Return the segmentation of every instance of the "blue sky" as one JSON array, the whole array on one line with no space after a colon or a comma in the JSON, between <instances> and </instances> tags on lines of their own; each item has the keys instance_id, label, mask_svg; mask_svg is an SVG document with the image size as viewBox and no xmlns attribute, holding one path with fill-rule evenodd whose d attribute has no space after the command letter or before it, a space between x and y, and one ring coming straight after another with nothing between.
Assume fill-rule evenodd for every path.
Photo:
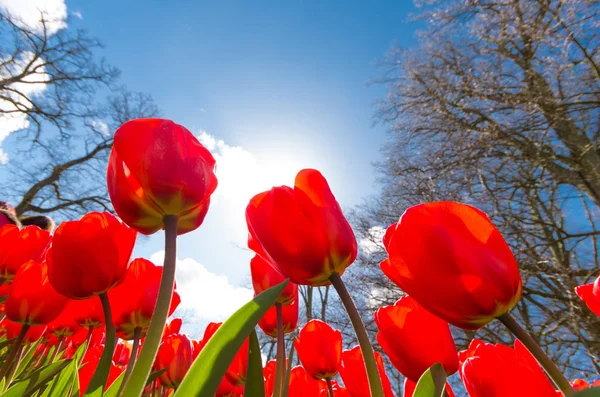
<instances>
[{"instance_id":1,"label":"blue sky","mask_svg":"<svg viewBox=\"0 0 600 397\"><path fill-rule=\"evenodd\" d=\"M233 296L224 313L248 297L249 261L251 255L245 248L244 206L251 196L276 184L292 184L296 171L308 167L319 169L329 181L334 193L344 208L350 208L375 191L373 165L385 140L384 127L373 126L374 102L385 94L383 87L366 84L379 75L377 65L393 44L414 45L416 24L407 22L408 14L414 10L410 1L378 1L375 8L371 2L311 1L207 2L179 1L105 1L67 0L66 5L70 18L68 29L83 28L107 45L101 53L109 62L122 70L121 82L130 90L151 93L165 117L185 126L201 138L216 155L220 186L204 225L198 230L180 238L178 258L189 258L181 267L178 277L190 300L198 301L207 297L198 290L212 291L208 285L221 285L220 290ZM162 249L162 233L138 241L135 255L149 257ZM211 315L202 315L199 323L209 319ZM45 3L62 3L62 0L49 0Z\"/></svg>"}]
</instances>

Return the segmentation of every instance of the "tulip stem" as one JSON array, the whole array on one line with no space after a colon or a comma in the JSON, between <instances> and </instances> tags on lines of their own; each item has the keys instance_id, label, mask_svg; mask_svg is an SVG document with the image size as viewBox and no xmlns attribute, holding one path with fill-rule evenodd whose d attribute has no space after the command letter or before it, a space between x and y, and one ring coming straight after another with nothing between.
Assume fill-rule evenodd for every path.
<instances>
[{"instance_id":1,"label":"tulip stem","mask_svg":"<svg viewBox=\"0 0 600 397\"><path fill-rule=\"evenodd\" d=\"M168 315L175 284L176 254L177 231L178 217L175 215L166 215L163 219L165 234L165 253L162 277L154 313L151 319L145 340L139 356L134 366L129 379L123 390L123 397L137 397L141 395L149 375L159 347Z\"/></svg>"},{"instance_id":2,"label":"tulip stem","mask_svg":"<svg viewBox=\"0 0 600 397\"><path fill-rule=\"evenodd\" d=\"M562 372L546 354L526 330L520 326L516 320L508 312L498 317L498 318L523 344L531 353L553 381L566 397L574 396L575 391L567 379Z\"/></svg>"},{"instance_id":3,"label":"tulip stem","mask_svg":"<svg viewBox=\"0 0 600 397\"><path fill-rule=\"evenodd\" d=\"M283 395L285 372L286 365L285 364L286 357L285 356L285 344L283 328L283 324L282 303L275 303L277 319L277 345L276 366L276 370L274 384L274 390L273 397L282 397Z\"/></svg>"},{"instance_id":4,"label":"tulip stem","mask_svg":"<svg viewBox=\"0 0 600 397\"><path fill-rule=\"evenodd\" d=\"M339 274L333 272L329 279L339 295L340 299L346 310L353 326L361 349L371 392L371 397L384 397L383 389L373 350L365 326L355 305Z\"/></svg>"},{"instance_id":5,"label":"tulip stem","mask_svg":"<svg viewBox=\"0 0 600 397\"><path fill-rule=\"evenodd\" d=\"M334 397L334 393L332 385L331 378L326 378L326 381L328 389L328 393L329 397Z\"/></svg>"},{"instance_id":6,"label":"tulip stem","mask_svg":"<svg viewBox=\"0 0 600 397\"><path fill-rule=\"evenodd\" d=\"M136 360L140 342L141 338L141 334L142 330L141 327L135 327L134 332L133 343L129 361L118 392L116 396L120 396L123 390L124 386L128 381L131 375L132 370Z\"/></svg>"},{"instance_id":7,"label":"tulip stem","mask_svg":"<svg viewBox=\"0 0 600 397\"><path fill-rule=\"evenodd\" d=\"M288 353L287 358L288 363L286 367L286 371L283 386L283 390L282 395L283 397L287 397L288 396L288 392L291 373L291 370L293 366L293 362L295 350L295 346L292 342Z\"/></svg>"},{"instance_id":8,"label":"tulip stem","mask_svg":"<svg viewBox=\"0 0 600 397\"><path fill-rule=\"evenodd\" d=\"M112 358L114 353L116 342L116 331L113 323L109 299L107 293L105 292L99 295L104 314L106 331L106 339L104 348L96 370L93 375L87 388L84 396L99 397L103 394L109 374L112 363Z\"/></svg>"},{"instance_id":9,"label":"tulip stem","mask_svg":"<svg viewBox=\"0 0 600 397\"><path fill-rule=\"evenodd\" d=\"M22 344L28 330L29 330L30 326L26 324L23 324L19 334L13 343L4 363L0 371L0 380L7 376L12 366L14 360ZM8 384L9 382L5 383Z\"/></svg>"}]
</instances>

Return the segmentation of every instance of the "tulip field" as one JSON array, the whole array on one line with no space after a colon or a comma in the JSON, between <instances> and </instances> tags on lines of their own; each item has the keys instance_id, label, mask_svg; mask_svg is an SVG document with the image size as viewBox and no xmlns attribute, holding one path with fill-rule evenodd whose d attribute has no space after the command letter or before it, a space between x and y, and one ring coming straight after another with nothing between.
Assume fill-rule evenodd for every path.
<instances>
[{"instance_id":1,"label":"tulip field","mask_svg":"<svg viewBox=\"0 0 600 397\"><path fill-rule=\"evenodd\" d=\"M256 194L245 207L249 249L256 254L249 263L255 297L222 323L210 323L198 341L181 332L182 320L172 316L181 302L175 281L177 237L201 227L210 207L211 196L218 186L215 157L184 127L166 119L131 119L116 131L105 177L114 212L93 212L57 225L44 215L18 218L8 202L0 205L0 271L1 283L0 397L166 397L398 397L390 382L390 368L404 376L403 397L583 397L600 396L600 380L593 382L567 378L511 312L522 296L523 285L519 267L506 241L485 213L469 205L450 201L428 202L408 208L386 231L383 240L387 256L378 269L402 291L394 305L379 307L374 314L377 335L368 334L364 321L370 314L358 310L345 284L344 272L357 260L358 242L325 177L315 169L298 170L293 187L281 186ZM330 286L337 292L359 344L347 349L340 330L316 318L299 327L299 286ZM512 345L492 344L474 338L466 350L458 351L450 326L475 332L493 322L500 322L515 336ZM156 264L144 258L131 258L138 234L150 235L164 229L164 264ZM600 277L595 283L579 286L575 292L595 315L600 316ZM277 339L276 359L264 363L258 336ZM293 338L292 349L286 349L285 340ZM460 393L451 387L462 383Z\"/></svg>"}]
</instances>

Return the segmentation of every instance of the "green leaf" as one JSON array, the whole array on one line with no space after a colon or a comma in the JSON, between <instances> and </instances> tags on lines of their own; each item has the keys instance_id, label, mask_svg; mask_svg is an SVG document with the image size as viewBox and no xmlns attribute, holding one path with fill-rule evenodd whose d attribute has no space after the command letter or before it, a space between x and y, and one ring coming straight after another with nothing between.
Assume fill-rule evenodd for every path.
<instances>
[{"instance_id":1,"label":"green leaf","mask_svg":"<svg viewBox=\"0 0 600 397\"><path fill-rule=\"evenodd\" d=\"M288 282L287 280L263 292L241 308L222 324L203 349L174 395L174 397L209 397L214 395L231 362L243 343L269 308L273 305Z\"/></svg>"},{"instance_id":2,"label":"green leaf","mask_svg":"<svg viewBox=\"0 0 600 397\"><path fill-rule=\"evenodd\" d=\"M600 397L600 387L595 387L597 388L592 388L581 391L578 392L573 395L573 397Z\"/></svg>"},{"instance_id":3,"label":"green leaf","mask_svg":"<svg viewBox=\"0 0 600 397\"><path fill-rule=\"evenodd\" d=\"M72 360L64 360L59 362L53 363L45 367L36 370L25 380L18 382L10 387L10 388L0 395L0 397L22 397L26 395L30 395L42 387L65 368Z\"/></svg>"},{"instance_id":4,"label":"green leaf","mask_svg":"<svg viewBox=\"0 0 600 397\"><path fill-rule=\"evenodd\" d=\"M262 360L260 347L257 335L255 330L252 330L249 341L249 353L248 364L245 388L244 389L244 397L263 397L265 396Z\"/></svg>"},{"instance_id":5,"label":"green leaf","mask_svg":"<svg viewBox=\"0 0 600 397\"><path fill-rule=\"evenodd\" d=\"M111 385L105 392L102 397L116 397L125 374L124 370L115 380Z\"/></svg>"},{"instance_id":6,"label":"green leaf","mask_svg":"<svg viewBox=\"0 0 600 397\"><path fill-rule=\"evenodd\" d=\"M77 395L73 392L78 392L79 388L79 378L78 376L79 364L86 348L86 344L82 344L77 350L68 366L63 370L60 373L48 386L40 397L47 397L62 396Z\"/></svg>"},{"instance_id":7,"label":"green leaf","mask_svg":"<svg viewBox=\"0 0 600 397\"><path fill-rule=\"evenodd\" d=\"M34 353L37 349L38 345L41 343L41 339L34 343L26 346L23 353L21 358L18 363L15 371L13 377L18 380L25 370L30 368L30 362L32 361Z\"/></svg>"},{"instance_id":8,"label":"green leaf","mask_svg":"<svg viewBox=\"0 0 600 397\"><path fill-rule=\"evenodd\" d=\"M446 379L446 374L443 367L440 363L436 363L423 374L417 383L413 397L442 397L444 394Z\"/></svg>"}]
</instances>

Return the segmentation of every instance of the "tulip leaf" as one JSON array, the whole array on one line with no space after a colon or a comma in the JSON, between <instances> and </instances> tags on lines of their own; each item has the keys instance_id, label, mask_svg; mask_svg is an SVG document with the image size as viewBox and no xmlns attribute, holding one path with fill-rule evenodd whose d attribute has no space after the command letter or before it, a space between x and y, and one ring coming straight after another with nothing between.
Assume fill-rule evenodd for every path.
<instances>
[{"instance_id":1,"label":"tulip leaf","mask_svg":"<svg viewBox=\"0 0 600 397\"><path fill-rule=\"evenodd\" d=\"M245 340L250 334L258 322L275 302L289 281L287 280L259 294L252 300L243 306L221 325L202 350L179 387L173 397L205 397L214 396L217 389L230 364Z\"/></svg>"},{"instance_id":2,"label":"tulip leaf","mask_svg":"<svg viewBox=\"0 0 600 397\"><path fill-rule=\"evenodd\" d=\"M257 335L255 330L253 330L250 335L249 344L249 351L248 364L244 394L245 397L263 397L265 396L262 360L260 347Z\"/></svg>"},{"instance_id":3,"label":"tulip leaf","mask_svg":"<svg viewBox=\"0 0 600 397\"><path fill-rule=\"evenodd\" d=\"M594 387L596 388L585 389L587 390L580 391L574 394L573 397L599 397L600 395L600 387Z\"/></svg>"},{"instance_id":4,"label":"tulip leaf","mask_svg":"<svg viewBox=\"0 0 600 397\"><path fill-rule=\"evenodd\" d=\"M119 389L124 377L125 373L125 371L123 371L113 382L105 392L102 397L116 397L118 393Z\"/></svg>"},{"instance_id":5,"label":"tulip leaf","mask_svg":"<svg viewBox=\"0 0 600 397\"><path fill-rule=\"evenodd\" d=\"M0 396L1 397L22 397L26 395L31 395L33 392L38 390L64 369L72 360L63 360L35 370L31 374L27 379L16 383L3 393Z\"/></svg>"},{"instance_id":6,"label":"tulip leaf","mask_svg":"<svg viewBox=\"0 0 600 397\"><path fill-rule=\"evenodd\" d=\"M436 363L423 374L416 385L413 397L440 397L444 396L445 385L446 381L446 374L443 367L440 363Z\"/></svg>"},{"instance_id":7,"label":"tulip leaf","mask_svg":"<svg viewBox=\"0 0 600 397\"><path fill-rule=\"evenodd\" d=\"M40 397L68 396L71 395L73 396L78 395L79 385L79 375L78 377L79 364L86 348L86 344L82 344L77 350L68 366L62 370L58 376L51 382ZM23 397L33 396L30 394Z\"/></svg>"}]
</instances>

